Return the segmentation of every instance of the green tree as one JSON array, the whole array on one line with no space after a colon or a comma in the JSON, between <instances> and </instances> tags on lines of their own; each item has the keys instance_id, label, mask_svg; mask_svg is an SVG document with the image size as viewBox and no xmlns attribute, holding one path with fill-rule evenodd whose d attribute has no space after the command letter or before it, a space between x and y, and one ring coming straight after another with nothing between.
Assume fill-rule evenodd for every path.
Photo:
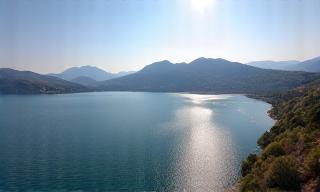
<instances>
[{"instance_id":1,"label":"green tree","mask_svg":"<svg viewBox=\"0 0 320 192\"><path fill-rule=\"evenodd\" d=\"M262 158L265 159L270 156L272 156L276 157L281 156L285 154L285 152L281 145L277 142L273 142L269 144L265 149L262 154Z\"/></svg>"},{"instance_id":2,"label":"green tree","mask_svg":"<svg viewBox=\"0 0 320 192\"><path fill-rule=\"evenodd\" d=\"M249 155L246 160L245 160L242 162L241 171L242 176L246 176L252 169L257 159L257 155L255 154L249 154Z\"/></svg>"},{"instance_id":3,"label":"green tree","mask_svg":"<svg viewBox=\"0 0 320 192\"><path fill-rule=\"evenodd\" d=\"M317 147L311 150L305 158L304 163L305 167L312 173L316 175L320 175L320 146Z\"/></svg>"},{"instance_id":4,"label":"green tree","mask_svg":"<svg viewBox=\"0 0 320 192\"><path fill-rule=\"evenodd\" d=\"M297 166L295 161L293 157L287 156L284 156L276 158L270 166L266 173L265 179L266 185L270 188L278 188L286 190L294 190L299 188L300 183L299 174L297 170Z\"/></svg>"}]
</instances>

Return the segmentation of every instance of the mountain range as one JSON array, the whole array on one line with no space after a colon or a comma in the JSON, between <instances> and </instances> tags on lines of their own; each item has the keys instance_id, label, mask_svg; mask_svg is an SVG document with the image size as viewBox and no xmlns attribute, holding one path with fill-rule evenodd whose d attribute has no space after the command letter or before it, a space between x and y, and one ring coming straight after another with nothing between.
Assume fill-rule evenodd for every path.
<instances>
[{"instance_id":1,"label":"mountain range","mask_svg":"<svg viewBox=\"0 0 320 192\"><path fill-rule=\"evenodd\" d=\"M74 83L55 77L45 75L41 75L33 72L27 71L20 71L7 68L0 68L0 93L13 94L33 94L66 93L81 92L92 91L92 89L78 84Z\"/></svg>"},{"instance_id":2,"label":"mountain range","mask_svg":"<svg viewBox=\"0 0 320 192\"><path fill-rule=\"evenodd\" d=\"M297 71L316 72L320 72L320 57L316 57L316 58L311 59L301 62L293 60L285 61L256 61L247 63L245 64L250 65L256 67L267 69L285 70L290 71Z\"/></svg>"},{"instance_id":3,"label":"mountain range","mask_svg":"<svg viewBox=\"0 0 320 192\"><path fill-rule=\"evenodd\" d=\"M48 74L48 75L58 77L65 80L75 82L82 76L81 80L84 80L84 77L86 77L86 80L93 82L94 81L102 81L120 77L133 73L135 73L133 71L125 72L113 73L107 72L99 68L92 66L90 66L86 65L88 66L74 67L70 68L60 73L55 74L53 73ZM87 83L87 81L83 82Z\"/></svg>"},{"instance_id":4,"label":"mountain range","mask_svg":"<svg viewBox=\"0 0 320 192\"><path fill-rule=\"evenodd\" d=\"M265 61L255 61L247 63L245 64L252 66L261 68L266 69L284 70L289 70L287 69L299 63L301 62L295 60L283 61L275 61L267 60Z\"/></svg>"},{"instance_id":5,"label":"mountain range","mask_svg":"<svg viewBox=\"0 0 320 192\"><path fill-rule=\"evenodd\" d=\"M320 57L317 57L315 58L298 63L294 65L288 66L288 70L302 71L311 72L320 72Z\"/></svg>"},{"instance_id":6,"label":"mountain range","mask_svg":"<svg viewBox=\"0 0 320 192\"><path fill-rule=\"evenodd\" d=\"M100 83L100 89L107 91L134 91L169 92L202 92L225 93L256 93L287 90L312 81L320 77L319 74L308 73L304 72L286 71L263 69L235 62L231 62L223 59L215 59L199 58L188 64L184 63L174 64L168 61L163 61L154 63L143 68L142 70L130 75L115 79L113 79Z\"/></svg>"},{"instance_id":7,"label":"mountain range","mask_svg":"<svg viewBox=\"0 0 320 192\"><path fill-rule=\"evenodd\" d=\"M63 72L58 74L41 75L36 73L25 71L21 71L5 68L0 69L0 93L14 93L18 94L37 93L64 93L90 91L139 91L162 92L190 92L225 93L241 93L250 94L276 92L283 91L314 82L320 82L320 73L312 73L300 71L289 71L269 69L265 69L222 59L199 58L189 63L180 63L174 64L166 60L154 63L146 66L140 71L133 73L131 72L114 74L106 72L96 67L88 66L70 68ZM303 66L310 71L316 70L319 65L319 58L315 58L301 63L289 62L291 67L297 68Z\"/></svg>"}]
</instances>

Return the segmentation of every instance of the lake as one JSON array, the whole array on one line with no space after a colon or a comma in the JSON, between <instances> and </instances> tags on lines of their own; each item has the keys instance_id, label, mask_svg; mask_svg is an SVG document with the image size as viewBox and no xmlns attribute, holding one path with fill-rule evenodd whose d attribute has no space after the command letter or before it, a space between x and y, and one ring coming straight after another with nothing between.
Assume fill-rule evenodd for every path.
<instances>
[{"instance_id":1,"label":"lake","mask_svg":"<svg viewBox=\"0 0 320 192\"><path fill-rule=\"evenodd\" d=\"M238 181L241 161L251 152L257 151L256 141L262 133L271 127L275 122L266 114L271 106L264 102L248 98L241 95L208 95L164 93L114 92L103 92L99 93L89 93L50 95L0 95L0 191L221 191Z\"/></svg>"}]
</instances>

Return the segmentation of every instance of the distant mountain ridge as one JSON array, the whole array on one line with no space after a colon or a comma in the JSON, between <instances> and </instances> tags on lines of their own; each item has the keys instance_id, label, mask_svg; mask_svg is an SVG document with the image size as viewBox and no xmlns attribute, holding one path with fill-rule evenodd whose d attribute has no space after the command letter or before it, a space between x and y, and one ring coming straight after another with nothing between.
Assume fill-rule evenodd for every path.
<instances>
[{"instance_id":1,"label":"distant mountain ridge","mask_svg":"<svg viewBox=\"0 0 320 192\"><path fill-rule=\"evenodd\" d=\"M69 81L71 81L71 82L86 86L93 87L95 87L97 84L99 82L89 77L85 76L80 76L75 78Z\"/></svg>"},{"instance_id":2,"label":"distant mountain ridge","mask_svg":"<svg viewBox=\"0 0 320 192\"><path fill-rule=\"evenodd\" d=\"M309 84L320 81L320 73L311 73L300 71L289 71L268 69L264 69L222 59L213 59L201 57L189 63L180 63L174 64L167 60L154 63L146 66L140 71L129 74L125 73L112 74L95 67L87 66L71 68L60 74L50 74L57 76L42 75L28 71L19 71L6 68L0 69L0 93L6 93L26 94L31 93L62 93L90 91L136 91L159 92L203 92L216 94L225 93L260 94L285 91L302 85ZM315 58L295 65L318 66L319 58ZM115 77L104 81L97 81L106 78L111 76ZM59 76L66 79L68 80L59 79ZM118 75L126 75L121 77Z\"/></svg>"},{"instance_id":3,"label":"distant mountain ridge","mask_svg":"<svg viewBox=\"0 0 320 192\"><path fill-rule=\"evenodd\" d=\"M99 87L103 90L110 91L144 91L167 92L201 92L224 93L251 93L287 90L305 83L307 83L319 78L319 74L314 74L303 72L294 72L264 69L259 68L235 62L231 62L223 59L216 59L198 58L190 63L174 64L166 60L164 61L154 63L145 67L141 70L133 74L123 77L102 82Z\"/></svg>"},{"instance_id":4,"label":"distant mountain ridge","mask_svg":"<svg viewBox=\"0 0 320 192\"><path fill-rule=\"evenodd\" d=\"M287 68L290 70L300 71L313 72L320 72L320 56L318 57L304 61L302 62L289 67Z\"/></svg>"},{"instance_id":5,"label":"distant mountain ridge","mask_svg":"<svg viewBox=\"0 0 320 192\"><path fill-rule=\"evenodd\" d=\"M41 75L33 72L27 71L20 71L7 68L0 68L0 93L5 94L41 94L64 93L69 93L80 92L91 91L91 89L84 86L54 77L45 75Z\"/></svg>"},{"instance_id":6,"label":"distant mountain ridge","mask_svg":"<svg viewBox=\"0 0 320 192\"><path fill-rule=\"evenodd\" d=\"M87 66L76 67L72 67L60 73L57 74L51 73L47 75L58 77L62 79L70 81L74 81L74 79L81 77L86 77L91 79L95 81L102 81L127 75L135 72L125 72L113 73L107 72L97 67L87 65Z\"/></svg>"},{"instance_id":7,"label":"distant mountain ridge","mask_svg":"<svg viewBox=\"0 0 320 192\"><path fill-rule=\"evenodd\" d=\"M261 68L266 69L284 70L288 70L289 67L297 64L301 62L299 61L294 60L284 61L276 61L267 60L263 61L255 61L247 63L245 64L252 66Z\"/></svg>"},{"instance_id":8,"label":"distant mountain ridge","mask_svg":"<svg viewBox=\"0 0 320 192\"><path fill-rule=\"evenodd\" d=\"M56 74L49 74L47 75L54 76L59 77L59 78L70 81L78 77L83 77L85 76L97 81L101 81L110 79L114 76L112 74L105 71L96 67L90 66L83 66L81 67L72 67L60 73Z\"/></svg>"},{"instance_id":9,"label":"distant mountain ridge","mask_svg":"<svg viewBox=\"0 0 320 192\"><path fill-rule=\"evenodd\" d=\"M315 58L300 62L298 61L293 60L285 61L257 61L246 63L248 65L265 69L288 70L286 71L296 71L315 72L320 72L320 55L319 57L315 57Z\"/></svg>"}]
</instances>

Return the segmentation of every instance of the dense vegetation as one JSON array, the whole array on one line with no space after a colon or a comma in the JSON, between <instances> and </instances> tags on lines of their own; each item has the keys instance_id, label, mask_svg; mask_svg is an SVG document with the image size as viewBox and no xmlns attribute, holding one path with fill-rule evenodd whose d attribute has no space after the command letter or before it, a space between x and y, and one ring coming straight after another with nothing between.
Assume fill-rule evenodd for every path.
<instances>
[{"instance_id":1,"label":"dense vegetation","mask_svg":"<svg viewBox=\"0 0 320 192\"><path fill-rule=\"evenodd\" d=\"M268 131L264 133L258 141L258 145L263 149L259 155L255 154L250 154L242 165L242 178L240 182L241 187L241 191L311 191L320 191L320 84L315 83L312 85L298 88L288 92L281 94L265 97L273 105L273 109L270 111L270 115L276 119L277 123Z\"/></svg>"}]
</instances>

